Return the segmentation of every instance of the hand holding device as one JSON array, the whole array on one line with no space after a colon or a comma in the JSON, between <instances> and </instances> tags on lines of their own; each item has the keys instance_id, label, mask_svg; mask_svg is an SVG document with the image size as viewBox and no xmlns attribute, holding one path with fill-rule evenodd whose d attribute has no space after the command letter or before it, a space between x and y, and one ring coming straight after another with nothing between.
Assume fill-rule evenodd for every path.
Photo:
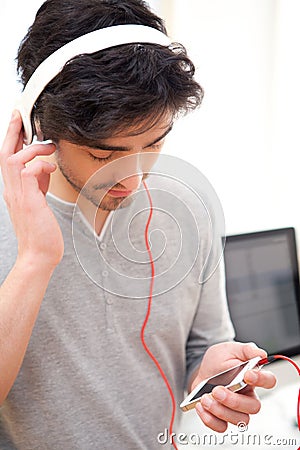
<instances>
[{"instance_id":1,"label":"hand holding device","mask_svg":"<svg viewBox=\"0 0 300 450\"><path fill-rule=\"evenodd\" d=\"M187 411L194 408L204 394L211 393L215 386L223 386L227 388L231 391L235 392L240 390L247 386L247 384L244 379L245 373L249 370L256 368L258 369L262 366L259 366L259 362L262 358L258 356L234 366L234 367L219 373L209 378L204 380L196 386L180 405L180 406L183 411Z\"/></svg>"},{"instance_id":2,"label":"hand holding device","mask_svg":"<svg viewBox=\"0 0 300 450\"><path fill-rule=\"evenodd\" d=\"M250 415L255 414L260 410L261 403L255 392L255 387L270 388L274 387L276 380L275 376L269 371L255 369L246 371L244 380L248 385L241 391L234 392L224 386L217 385L210 394L204 394L196 404L196 411L204 424L215 431L220 432L225 432L229 423L236 424L240 422L248 423L250 419ZM217 344L210 346L205 353L200 366L195 374L192 386L192 391L202 381L212 377L221 372L232 368L256 357L265 358L267 355L265 351L259 348L253 343L243 343L231 341Z\"/></svg>"},{"instance_id":3,"label":"hand holding device","mask_svg":"<svg viewBox=\"0 0 300 450\"><path fill-rule=\"evenodd\" d=\"M249 415L258 412L258 408L259 402L252 387L258 386L266 388L272 388L275 384L275 378L273 374L263 371L259 375L258 370L264 365L274 362L275 360L282 359L291 363L296 369L300 376L300 369L294 361L287 357L282 355L277 355L267 356L258 356L217 374L207 379L196 385L192 391L180 405L184 412L195 407L198 414L206 425L218 432L224 432L227 427L227 421L236 424L243 421L246 425L249 420ZM242 348L245 344L237 343L225 343L210 347L213 353L221 347L225 348L229 345L233 350L235 344L237 349ZM300 388L299 391L296 415L299 431L300 429ZM246 346L243 351L249 354L256 349L246 344ZM252 369L256 369L256 380L252 380L250 376ZM249 386L249 389L245 390L245 395L239 395L238 391Z\"/></svg>"}]
</instances>

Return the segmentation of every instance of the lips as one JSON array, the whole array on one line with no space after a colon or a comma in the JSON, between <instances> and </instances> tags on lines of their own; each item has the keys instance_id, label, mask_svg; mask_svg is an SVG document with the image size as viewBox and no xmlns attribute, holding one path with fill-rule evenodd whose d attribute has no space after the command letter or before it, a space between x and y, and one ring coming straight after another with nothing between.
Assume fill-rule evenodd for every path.
<instances>
[{"instance_id":1,"label":"lips","mask_svg":"<svg viewBox=\"0 0 300 450\"><path fill-rule=\"evenodd\" d=\"M118 190L112 189L108 191L108 193L109 195L115 197L127 197L132 194L132 191L120 190Z\"/></svg>"}]
</instances>

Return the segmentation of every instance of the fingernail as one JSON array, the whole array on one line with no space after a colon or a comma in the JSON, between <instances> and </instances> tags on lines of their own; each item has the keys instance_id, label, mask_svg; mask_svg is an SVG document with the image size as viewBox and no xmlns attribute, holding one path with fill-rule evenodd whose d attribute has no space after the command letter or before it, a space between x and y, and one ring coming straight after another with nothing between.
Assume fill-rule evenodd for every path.
<instances>
[{"instance_id":1,"label":"fingernail","mask_svg":"<svg viewBox=\"0 0 300 450\"><path fill-rule=\"evenodd\" d=\"M204 395L201 399L201 404L205 406L207 408L209 408L211 406L212 402L212 400L210 396L208 395Z\"/></svg>"},{"instance_id":2,"label":"fingernail","mask_svg":"<svg viewBox=\"0 0 300 450\"><path fill-rule=\"evenodd\" d=\"M220 401L224 401L226 397L226 391L225 393L224 389L220 388L215 388L213 392L213 395L215 399Z\"/></svg>"}]
</instances>

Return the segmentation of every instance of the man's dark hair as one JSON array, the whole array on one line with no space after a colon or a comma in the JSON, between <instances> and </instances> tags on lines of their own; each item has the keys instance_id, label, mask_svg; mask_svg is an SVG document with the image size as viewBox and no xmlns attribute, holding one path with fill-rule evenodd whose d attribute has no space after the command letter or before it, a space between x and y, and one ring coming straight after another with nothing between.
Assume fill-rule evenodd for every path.
<instances>
[{"instance_id":1,"label":"man's dark hair","mask_svg":"<svg viewBox=\"0 0 300 450\"><path fill-rule=\"evenodd\" d=\"M57 142L62 139L78 144L90 146L96 145L99 140L107 138L129 127L138 127L140 133L149 128L166 113L171 113L175 117L180 114L184 114L200 105L203 95L202 87L193 79L195 69L183 46L176 44L172 49L154 44L126 44L73 58L47 86L37 101L33 112L45 137ZM166 30L163 21L152 12L143 0L47 0L38 11L34 22L20 45L17 58L19 73L24 86L42 61L60 47L80 36L98 29L121 24L138 24L153 27L166 34Z\"/></svg>"}]
</instances>

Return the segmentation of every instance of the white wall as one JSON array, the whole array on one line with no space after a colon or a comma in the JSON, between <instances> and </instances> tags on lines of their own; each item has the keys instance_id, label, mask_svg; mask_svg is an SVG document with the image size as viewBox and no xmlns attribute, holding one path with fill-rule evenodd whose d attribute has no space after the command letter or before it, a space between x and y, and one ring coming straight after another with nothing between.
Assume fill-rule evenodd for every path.
<instances>
[{"instance_id":1,"label":"white wall","mask_svg":"<svg viewBox=\"0 0 300 450\"><path fill-rule=\"evenodd\" d=\"M167 151L192 161L211 181L218 193L224 209L227 225L227 234L294 225L300 235L299 180L299 119L298 106L300 102L300 68L299 64L300 30L299 26L300 4L297 0L201 0L173 0L169 23L172 36L185 44L197 67L197 76L206 91L201 109L178 125L178 132L170 138Z\"/></svg>"},{"instance_id":2,"label":"white wall","mask_svg":"<svg viewBox=\"0 0 300 450\"><path fill-rule=\"evenodd\" d=\"M43 2L42 0L26 0L26 3L19 0L0 0L0 40L1 44L0 49L1 66L0 77L0 136L1 142L17 96L17 93L20 92L21 87L16 81L15 59L20 41L26 33L28 28L33 21L36 11Z\"/></svg>"},{"instance_id":3,"label":"white wall","mask_svg":"<svg viewBox=\"0 0 300 450\"><path fill-rule=\"evenodd\" d=\"M151 0L152 6L164 15L171 34L175 39L184 43L197 66L197 77L205 89L205 98L199 111L178 122L166 146L166 152L180 156L196 165L210 179L218 194L223 206L227 224L227 234L285 226L295 226L300 235L300 216L298 204L299 180L298 176L300 139L298 129L300 94L299 82L300 78L299 55L300 29L298 25L300 16L300 1L294 0ZM2 140L18 88L15 79L15 68L13 62L20 41L34 17L36 10L44 2L39 0L1 0L0 9L1 68L0 77L0 139Z\"/></svg>"}]
</instances>

